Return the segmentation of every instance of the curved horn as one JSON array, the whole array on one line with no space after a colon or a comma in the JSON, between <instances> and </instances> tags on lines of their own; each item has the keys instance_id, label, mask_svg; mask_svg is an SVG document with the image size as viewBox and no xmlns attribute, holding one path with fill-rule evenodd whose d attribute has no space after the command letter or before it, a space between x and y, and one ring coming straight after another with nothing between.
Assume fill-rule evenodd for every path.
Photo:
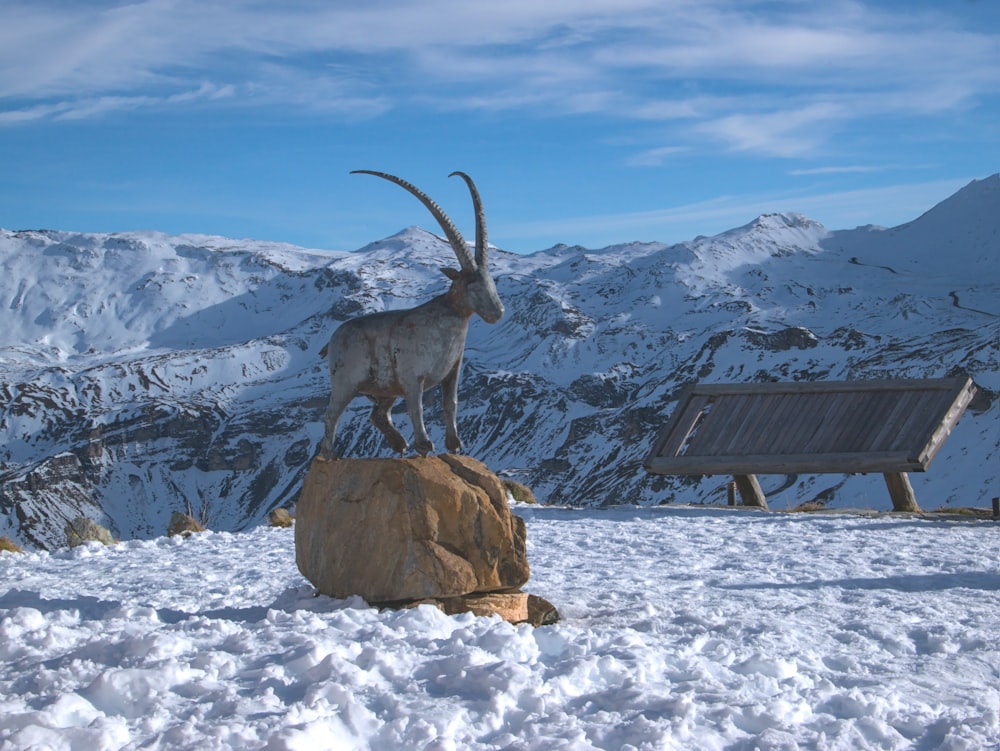
<instances>
[{"instance_id":1,"label":"curved horn","mask_svg":"<svg viewBox=\"0 0 1000 751\"><path fill-rule=\"evenodd\" d=\"M444 232L458 259L461 267L465 270L473 270L476 266L475 260L469 252L464 239L454 224L437 203L417 187L405 180L387 173L369 170L354 170L350 174L368 174L383 178L402 187L419 199L436 219Z\"/></svg>"},{"instance_id":2,"label":"curved horn","mask_svg":"<svg viewBox=\"0 0 1000 751\"><path fill-rule=\"evenodd\" d=\"M488 256L487 230L484 211L479 193L471 177L466 173L459 171L454 171L448 177L457 175L464 179L470 191L475 211L476 229L475 259L477 266L487 266Z\"/></svg>"}]
</instances>

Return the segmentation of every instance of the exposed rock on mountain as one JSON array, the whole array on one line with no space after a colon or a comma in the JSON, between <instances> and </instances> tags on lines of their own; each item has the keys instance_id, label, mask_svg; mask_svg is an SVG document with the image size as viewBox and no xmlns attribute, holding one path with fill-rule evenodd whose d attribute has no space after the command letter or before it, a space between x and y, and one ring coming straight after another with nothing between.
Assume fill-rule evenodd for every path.
<instances>
[{"instance_id":1,"label":"exposed rock on mountain","mask_svg":"<svg viewBox=\"0 0 1000 751\"><path fill-rule=\"evenodd\" d=\"M460 393L459 427L467 451L498 473L531 486L541 502L587 505L723 501L726 478L648 477L640 462L686 381L812 380L971 375L981 392L926 475L911 476L921 506L980 504L994 494L1000 441L1000 176L972 183L914 221L900 227L829 231L802 215L766 215L737 230L676 245L633 243L598 250L561 246L524 257L496 250L490 262L508 315L494 327L472 320ZM329 378L318 352L338 323L357 314L418 304L445 289L439 266L451 253L444 241L415 227L355 252L317 252L285 245L190 235L171 237L154 233L86 235L52 231L0 232L0 302L6 311L0 337L0 531L28 546L59 546L65 523L81 514L107 527L120 539L161 535L173 511L189 507L207 512L215 529L238 529L263 522L271 509L293 503L321 435ZM763 489L774 509L818 498L832 504L889 507L881 477L762 476ZM345 456L391 456L360 398L344 413L337 448ZM432 440L443 446L443 425L438 394L429 394L424 412ZM401 401L393 416L405 436L411 432Z\"/></svg>"}]
</instances>

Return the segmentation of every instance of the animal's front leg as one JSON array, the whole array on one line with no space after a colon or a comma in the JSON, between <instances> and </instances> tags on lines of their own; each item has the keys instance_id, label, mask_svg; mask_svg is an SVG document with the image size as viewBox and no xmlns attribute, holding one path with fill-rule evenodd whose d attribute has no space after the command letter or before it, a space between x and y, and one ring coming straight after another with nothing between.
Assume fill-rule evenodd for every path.
<instances>
[{"instance_id":1,"label":"animal's front leg","mask_svg":"<svg viewBox=\"0 0 1000 751\"><path fill-rule=\"evenodd\" d=\"M412 385L405 395L408 412L414 431L414 439L413 448L422 456L426 456L435 449L426 432L423 417L423 407L422 403L423 389L423 380L419 378L416 383Z\"/></svg>"},{"instance_id":2,"label":"animal's front leg","mask_svg":"<svg viewBox=\"0 0 1000 751\"><path fill-rule=\"evenodd\" d=\"M333 459L337 457L334 448L337 426L344 410L353 397L353 393L349 390L340 388L335 384L332 389L324 420L325 433L320 445L319 456L324 459Z\"/></svg>"},{"instance_id":3,"label":"animal's front leg","mask_svg":"<svg viewBox=\"0 0 1000 751\"><path fill-rule=\"evenodd\" d=\"M445 416L446 438L445 442L448 450L454 453L461 452L463 445L457 432L457 396L459 376L461 365L461 358L445 377L441 383L443 412Z\"/></svg>"}]
</instances>

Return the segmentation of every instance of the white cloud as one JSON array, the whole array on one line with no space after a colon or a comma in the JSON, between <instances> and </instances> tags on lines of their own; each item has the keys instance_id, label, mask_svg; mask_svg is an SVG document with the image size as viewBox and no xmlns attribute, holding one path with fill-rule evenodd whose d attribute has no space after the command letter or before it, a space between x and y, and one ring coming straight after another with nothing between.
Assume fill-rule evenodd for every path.
<instances>
[{"instance_id":1,"label":"white cloud","mask_svg":"<svg viewBox=\"0 0 1000 751\"><path fill-rule=\"evenodd\" d=\"M819 103L796 109L749 113L735 113L704 122L698 127L699 131L724 142L734 151L747 151L779 157L795 157L810 153L823 141L845 114L840 107L831 103Z\"/></svg>"},{"instance_id":2,"label":"white cloud","mask_svg":"<svg viewBox=\"0 0 1000 751\"><path fill-rule=\"evenodd\" d=\"M54 118L67 110L68 106L64 104L39 104L0 112L0 125L18 125L44 119Z\"/></svg>"},{"instance_id":3,"label":"white cloud","mask_svg":"<svg viewBox=\"0 0 1000 751\"><path fill-rule=\"evenodd\" d=\"M371 0L365 3L333 3L308 0L263 4L246 0L140 0L133 3L36 0L14 0L0 12L0 121L10 125L42 118L94 116L119 109L189 105L224 100L226 106L295 107L337 116L374 117L394 107L507 110L547 117L553 113L599 113L616 118L655 121L691 120L695 126L676 133L736 150L770 155L797 156L812 154L845 123L873 116L940 112L968 106L1000 90L1000 35L964 28L946 8L932 13L838 0L827 3L737 3L732 0L513 0L501 3L471 3L464 0ZM190 95L206 83L215 94Z\"/></svg>"}]
</instances>

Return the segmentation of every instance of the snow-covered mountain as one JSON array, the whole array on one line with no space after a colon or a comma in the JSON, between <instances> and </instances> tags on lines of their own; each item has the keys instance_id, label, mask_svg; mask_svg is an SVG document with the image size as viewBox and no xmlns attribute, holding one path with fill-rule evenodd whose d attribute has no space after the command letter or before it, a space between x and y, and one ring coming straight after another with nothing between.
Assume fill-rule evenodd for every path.
<instances>
[{"instance_id":1,"label":"snow-covered mountain","mask_svg":"<svg viewBox=\"0 0 1000 751\"><path fill-rule=\"evenodd\" d=\"M765 215L742 228L676 245L633 243L596 250L561 245L526 256L494 250L490 264L508 315L494 327L474 318L470 331L459 404L459 427L468 452L529 485L544 502L580 505L721 502L727 478L649 477L640 464L685 382L972 376L980 393L927 474L910 476L922 506L979 504L995 494L1000 442L1000 175L974 182L906 226L832 231L798 214ZM0 430L0 533L41 548L61 544L66 519L83 513L125 538L158 536L174 509L206 510L215 529L237 530L256 524L272 507L292 503L321 435L329 380L319 350L339 322L365 312L414 305L444 290L447 281L437 267L455 262L445 241L414 227L355 252L317 252L284 245L204 236L145 233L86 235L52 231L0 231L2 328L0 332ZM890 506L881 476L761 476L773 508L818 498L835 505ZM343 418L337 446L345 456L392 455L368 420L369 404L358 398ZM435 392L424 405L431 438L444 449L440 403ZM408 437L409 424L400 402L396 422Z\"/></svg>"}]
</instances>

